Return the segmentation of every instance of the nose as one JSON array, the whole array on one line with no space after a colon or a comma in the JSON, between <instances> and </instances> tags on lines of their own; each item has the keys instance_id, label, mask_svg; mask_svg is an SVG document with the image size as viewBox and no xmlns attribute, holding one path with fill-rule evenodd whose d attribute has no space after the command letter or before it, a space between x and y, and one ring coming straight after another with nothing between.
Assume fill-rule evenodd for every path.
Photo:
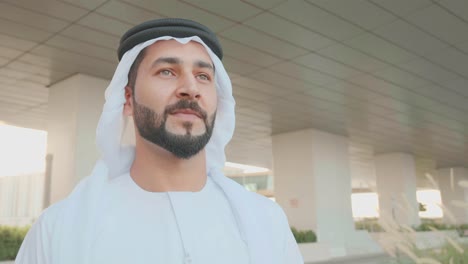
<instances>
[{"instance_id":1,"label":"nose","mask_svg":"<svg viewBox=\"0 0 468 264\"><path fill-rule=\"evenodd\" d=\"M186 75L179 79L180 80L176 93L177 93L177 97L181 99L191 99L189 100L199 99L201 96L199 88L195 76L191 75Z\"/></svg>"}]
</instances>

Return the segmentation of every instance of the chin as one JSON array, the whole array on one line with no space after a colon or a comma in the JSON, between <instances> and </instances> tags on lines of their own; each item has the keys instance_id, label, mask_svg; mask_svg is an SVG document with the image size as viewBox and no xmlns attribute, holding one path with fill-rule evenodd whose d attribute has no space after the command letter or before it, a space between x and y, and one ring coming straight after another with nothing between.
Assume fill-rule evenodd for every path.
<instances>
[{"instance_id":1,"label":"chin","mask_svg":"<svg viewBox=\"0 0 468 264\"><path fill-rule=\"evenodd\" d=\"M184 127L170 128L167 129L168 132L175 135L182 136L188 135L195 136L200 136L206 133L206 129L203 127L204 128L199 128L195 126L194 127L188 128Z\"/></svg>"},{"instance_id":2,"label":"chin","mask_svg":"<svg viewBox=\"0 0 468 264\"><path fill-rule=\"evenodd\" d=\"M192 135L193 136L200 136L206 133L206 130L205 129L195 130L197 129L193 129L190 131L185 131L188 133Z\"/></svg>"}]
</instances>

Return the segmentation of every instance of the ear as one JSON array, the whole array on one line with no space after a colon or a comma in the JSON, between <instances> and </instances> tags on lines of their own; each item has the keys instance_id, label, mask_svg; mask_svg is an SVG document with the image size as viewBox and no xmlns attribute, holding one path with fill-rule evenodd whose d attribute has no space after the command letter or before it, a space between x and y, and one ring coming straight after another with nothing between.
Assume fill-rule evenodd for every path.
<instances>
[{"instance_id":1,"label":"ear","mask_svg":"<svg viewBox=\"0 0 468 264\"><path fill-rule=\"evenodd\" d=\"M124 105L123 114L126 116L133 116L133 93L132 88L127 85L125 88L125 100L126 100Z\"/></svg>"}]
</instances>

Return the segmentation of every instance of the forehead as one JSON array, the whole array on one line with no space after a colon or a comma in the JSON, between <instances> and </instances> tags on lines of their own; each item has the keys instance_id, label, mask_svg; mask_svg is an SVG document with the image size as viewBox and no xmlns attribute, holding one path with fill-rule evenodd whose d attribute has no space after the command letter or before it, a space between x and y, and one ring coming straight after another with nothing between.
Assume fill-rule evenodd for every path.
<instances>
[{"instance_id":1,"label":"forehead","mask_svg":"<svg viewBox=\"0 0 468 264\"><path fill-rule=\"evenodd\" d=\"M174 57L179 58L183 61L188 61L201 60L211 62L211 59L207 51L203 45L197 42L193 41L183 44L175 40L162 40L150 45L147 49L145 57L152 60L156 59L160 57Z\"/></svg>"}]
</instances>

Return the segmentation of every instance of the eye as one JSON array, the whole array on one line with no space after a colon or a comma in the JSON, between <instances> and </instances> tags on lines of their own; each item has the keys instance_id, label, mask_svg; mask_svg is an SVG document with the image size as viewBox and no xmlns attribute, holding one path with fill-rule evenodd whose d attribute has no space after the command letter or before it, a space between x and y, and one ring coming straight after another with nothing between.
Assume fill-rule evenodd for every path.
<instances>
[{"instance_id":1,"label":"eye","mask_svg":"<svg viewBox=\"0 0 468 264\"><path fill-rule=\"evenodd\" d=\"M211 78L208 74L199 74L197 77L202 80L204 81L208 81L212 79Z\"/></svg>"},{"instance_id":2,"label":"eye","mask_svg":"<svg viewBox=\"0 0 468 264\"><path fill-rule=\"evenodd\" d=\"M158 74L164 76L172 76L174 75L172 71L165 69L160 71L159 70Z\"/></svg>"}]
</instances>

